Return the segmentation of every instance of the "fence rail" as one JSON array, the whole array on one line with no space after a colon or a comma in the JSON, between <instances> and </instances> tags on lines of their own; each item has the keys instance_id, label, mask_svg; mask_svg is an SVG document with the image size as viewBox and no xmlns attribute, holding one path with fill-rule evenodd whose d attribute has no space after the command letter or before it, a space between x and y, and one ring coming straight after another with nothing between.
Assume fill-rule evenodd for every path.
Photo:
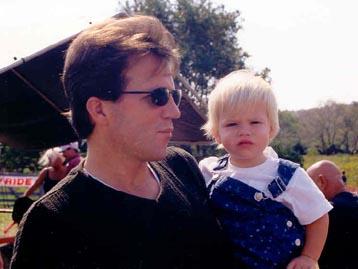
<instances>
[{"instance_id":1,"label":"fence rail","mask_svg":"<svg viewBox=\"0 0 358 269\"><path fill-rule=\"evenodd\" d=\"M0 213L11 213L12 211L13 206L16 199L22 196L26 189L26 187L13 187L1 186L0 189ZM32 199L37 200L40 196L44 195L42 190L36 190L31 196Z\"/></svg>"}]
</instances>

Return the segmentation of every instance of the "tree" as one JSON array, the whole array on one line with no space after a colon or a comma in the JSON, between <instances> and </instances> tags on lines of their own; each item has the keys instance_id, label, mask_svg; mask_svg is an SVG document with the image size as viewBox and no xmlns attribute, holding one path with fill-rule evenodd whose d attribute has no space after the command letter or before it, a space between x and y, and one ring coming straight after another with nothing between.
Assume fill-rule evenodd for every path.
<instances>
[{"instance_id":1,"label":"tree","mask_svg":"<svg viewBox=\"0 0 358 269\"><path fill-rule=\"evenodd\" d=\"M208 0L135 0L131 1L127 1L124 8L127 13L141 13L158 17L174 36L178 42L181 49L182 57L182 63L180 71L184 77L188 79L191 86L198 93L201 98L206 97L213 87L216 79L221 77L236 69L241 69L245 67L245 61L249 55L239 46L237 38L237 32L241 29L240 12L236 11L230 12L226 11L223 5L215 6Z\"/></svg>"},{"instance_id":2,"label":"tree","mask_svg":"<svg viewBox=\"0 0 358 269\"><path fill-rule=\"evenodd\" d=\"M353 102L351 106L346 106L344 109L344 113L342 122L343 126L342 130L343 134L342 135L342 139L341 143L343 148L345 152L350 153L357 153L358 151L358 102Z\"/></svg>"},{"instance_id":3,"label":"tree","mask_svg":"<svg viewBox=\"0 0 358 269\"><path fill-rule=\"evenodd\" d=\"M285 158L298 163L303 164L303 159L302 155L306 153L306 147L301 143L300 138L298 134L299 130L299 121L297 116L294 112L288 111L280 111L279 113L280 131L276 138L272 141L271 145L275 150L281 158Z\"/></svg>"},{"instance_id":4,"label":"tree","mask_svg":"<svg viewBox=\"0 0 358 269\"><path fill-rule=\"evenodd\" d=\"M279 111L279 117L280 129L279 133L273 142L276 143L286 146L292 146L300 142L300 139L298 134L299 128L299 121L297 116L294 112L288 111Z\"/></svg>"},{"instance_id":5,"label":"tree","mask_svg":"<svg viewBox=\"0 0 358 269\"><path fill-rule=\"evenodd\" d=\"M333 101L328 101L320 107L299 112L300 130L299 135L306 144L317 149L319 153L323 154L350 153L356 153L358 144L358 103L356 102L349 105L337 103Z\"/></svg>"},{"instance_id":6,"label":"tree","mask_svg":"<svg viewBox=\"0 0 358 269\"><path fill-rule=\"evenodd\" d=\"M15 149L5 145L0 144L1 148L0 157L0 172L10 172L29 173L33 173L38 171L39 167L37 163L40 153L38 150L27 150L29 151Z\"/></svg>"},{"instance_id":7,"label":"tree","mask_svg":"<svg viewBox=\"0 0 358 269\"><path fill-rule=\"evenodd\" d=\"M300 134L304 137L305 141L316 148L318 152L322 154L326 152L329 146L327 136L329 136L330 130L326 124L329 119L327 119L327 109L325 112L323 109L323 105L321 107L303 111L300 113L301 125ZM328 134L326 133L328 129Z\"/></svg>"}]
</instances>

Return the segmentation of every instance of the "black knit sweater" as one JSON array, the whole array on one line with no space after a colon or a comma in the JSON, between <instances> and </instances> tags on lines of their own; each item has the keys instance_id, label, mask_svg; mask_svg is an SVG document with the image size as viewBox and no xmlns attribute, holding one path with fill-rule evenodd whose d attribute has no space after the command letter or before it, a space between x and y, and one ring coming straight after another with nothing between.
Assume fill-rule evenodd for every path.
<instances>
[{"instance_id":1,"label":"black knit sweater","mask_svg":"<svg viewBox=\"0 0 358 269\"><path fill-rule=\"evenodd\" d=\"M118 191L108 187L87 175L82 171L80 166L51 191L34 204L21 223L16 239L11 269L30 268L67 268L118 268L129 269L133 268L152 269L230 268L231 255L227 244L224 240L218 225L208 208L208 199L203 179L192 156L177 148L169 148L167 158L159 162L152 162L151 165L159 177L162 191L158 201L141 198Z\"/></svg>"}]
</instances>

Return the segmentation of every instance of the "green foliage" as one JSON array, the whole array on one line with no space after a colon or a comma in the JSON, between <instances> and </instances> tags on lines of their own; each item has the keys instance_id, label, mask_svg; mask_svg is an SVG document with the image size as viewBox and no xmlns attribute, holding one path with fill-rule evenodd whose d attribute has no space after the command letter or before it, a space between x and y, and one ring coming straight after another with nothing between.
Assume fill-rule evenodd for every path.
<instances>
[{"instance_id":1,"label":"green foliage","mask_svg":"<svg viewBox=\"0 0 358 269\"><path fill-rule=\"evenodd\" d=\"M307 152L307 147L306 147L299 142L295 144L292 149L294 150L292 151L294 151L301 155L305 155Z\"/></svg>"},{"instance_id":2,"label":"green foliage","mask_svg":"<svg viewBox=\"0 0 358 269\"><path fill-rule=\"evenodd\" d=\"M38 150L33 150L29 151L15 149L8 146L2 145L0 144L1 149L0 156L0 171L9 172L17 172L27 174L32 174L40 169L37 163L40 153Z\"/></svg>"},{"instance_id":3,"label":"green foliage","mask_svg":"<svg viewBox=\"0 0 358 269\"><path fill-rule=\"evenodd\" d=\"M209 0L177 0L173 1L165 0L135 0L126 2L125 8L128 13L139 13L157 16L175 37L181 49L182 59L181 71L182 75L188 79L190 84L198 93L201 97L205 97L211 90L216 79L221 77L236 69L240 69L245 67L245 61L249 55L239 46L237 38L237 33L241 28L239 11L230 12L226 11L223 5L217 6L213 5ZM269 69L262 73L269 72Z\"/></svg>"},{"instance_id":4,"label":"green foliage","mask_svg":"<svg viewBox=\"0 0 358 269\"><path fill-rule=\"evenodd\" d=\"M298 134L299 127L299 123L297 115L293 112L287 111L280 111L279 113L280 131L276 138L272 141L271 145L275 150L279 156L279 157L293 161L297 163L303 164L303 157L302 155L306 153L306 148L300 141Z\"/></svg>"},{"instance_id":5,"label":"green foliage","mask_svg":"<svg viewBox=\"0 0 358 269\"><path fill-rule=\"evenodd\" d=\"M279 144L273 144L271 145L278 155L281 158L293 161L294 162L299 163L301 166L303 163L303 157L301 153L296 151L295 152L295 147L283 146Z\"/></svg>"},{"instance_id":6,"label":"green foliage","mask_svg":"<svg viewBox=\"0 0 358 269\"><path fill-rule=\"evenodd\" d=\"M280 131L278 135L277 135L273 142L274 145L279 144L284 147L292 147L296 144L300 142L300 139L298 134L299 126L299 121L297 116L294 112L286 111L280 111L279 114Z\"/></svg>"},{"instance_id":7,"label":"green foliage","mask_svg":"<svg viewBox=\"0 0 358 269\"><path fill-rule=\"evenodd\" d=\"M312 148L316 148L319 153L324 154L351 153L358 153L358 102L354 102L349 105L336 103L332 101L327 101L323 106L308 110L303 110L298 112L299 123L300 125L299 136L305 144Z\"/></svg>"},{"instance_id":8,"label":"green foliage","mask_svg":"<svg viewBox=\"0 0 358 269\"><path fill-rule=\"evenodd\" d=\"M255 73L259 76L260 76L269 83L271 84L272 80L270 76L271 69L267 67L264 68L264 69L259 72Z\"/></svg>"},{"instance_id":9,"label":"green foliage","mask_svg":"<svg viewBox=\"0 0 358 269\"><path fill-rule=\"evenodd\" d=\"M358 156L357 154L353 155L348 154L326 155L317 155L309 154L305 156L304 157L304 168L306 169L314 163L321 160L329 160L335 163L341 170L346 172L347 179L347 184L349 187L356 188L358 187Z\"/></svg>"},{"instance_id":10,"label":"green foliage","mask_svg":"<svg viewBox=\"0 0 358 269\"><path fill-rule=\"evenodd\" d=\"M220 157L225 155L227 154L225 150L223 149L218 149L216 144L193 145L185 145L181 144L179 145L175 145L185 150L194 156L195 158L198 162L203 159L207 157L214 156Z\"/></svg>"}]
</instances>

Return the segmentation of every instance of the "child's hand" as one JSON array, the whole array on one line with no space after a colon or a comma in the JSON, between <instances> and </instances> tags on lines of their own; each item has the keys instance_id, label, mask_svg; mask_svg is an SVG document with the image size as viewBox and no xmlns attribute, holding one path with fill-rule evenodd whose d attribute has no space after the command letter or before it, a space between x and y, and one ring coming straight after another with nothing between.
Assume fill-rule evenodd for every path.
<instances>
[{"instance_id":1,"label":"child's hand","mask_svg":"<svg viewBox=\"0 0 358 269\"><path fill-rule=\"evenodd\" d=\"M303 255L295 258L288 264L287 269L319 269L319 267L317 261L316 261L311 258Z\"/></svg>"}]
</instances>

